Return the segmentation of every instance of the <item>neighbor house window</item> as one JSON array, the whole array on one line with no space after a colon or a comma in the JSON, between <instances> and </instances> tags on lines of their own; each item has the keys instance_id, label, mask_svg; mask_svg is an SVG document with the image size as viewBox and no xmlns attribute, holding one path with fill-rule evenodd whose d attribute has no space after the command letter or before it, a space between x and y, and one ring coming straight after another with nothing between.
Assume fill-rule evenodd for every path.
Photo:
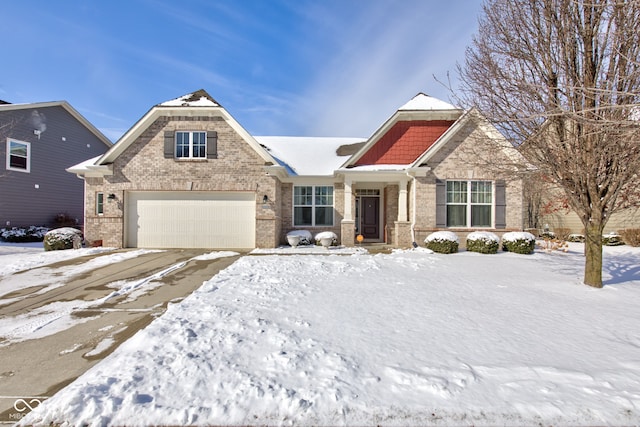
<instances>
[{"instance_id":1,"label":"neighbor house window","mask_svg":"<svg viewBox=\"0 0 640 427\"><path fill-rule=\"evenodd\" d=\"M332 226L334 221L333 218L333 186L294 186L294 226Z\"/></svg>"},{"instance_id":2,"label":"neighbor house window","mask_svg":"<svg viewBox=\"0 0 640 427\"><path fill-rule=\"evenodd\" d=\"M491 181L447 181L446 186L446 219L448 227L492 227L493 190L493 185Z\"/></svg>"},{"instance_id":3,"label":"neighbor house window","mask_svg":"<svg viewBox=\"0 0 640 427\"><path fill-rule=\"evenodd\" d=\"M30 172L30 143L7 139L7 148L6 169L11 170L25 172Z\"/></svg>"},{"instance_id":4,"label":"neighbor house window","mask_svg":"<svg viewBox=\"0 0 640 427\"><path fill-rule=\"evenodd\" d=\"M176 149L175 153L177 158L206 158L207 138L206 132L176 132Z\"/></svg>"},{"instance_id":5,"label":"neighbor house window","mask_svg":"<svg viewBox=\"0 0 640 427\"><path fill-rule=\"evenodd\" d=\"M101 216L104 212L104 193L100 192L99 191L96 195L96 213Z\"/></svg>"}]
</instances>

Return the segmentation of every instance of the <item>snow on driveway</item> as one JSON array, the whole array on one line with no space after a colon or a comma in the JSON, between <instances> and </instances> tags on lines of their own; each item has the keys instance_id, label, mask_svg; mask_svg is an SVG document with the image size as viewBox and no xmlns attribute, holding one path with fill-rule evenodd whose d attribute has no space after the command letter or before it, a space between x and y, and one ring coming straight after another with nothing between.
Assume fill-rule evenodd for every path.
<instances>
[{"instance_id":1,"label":"snow on driveway","mask_svg":"<svg viewBox=\"0 0 640 427\"><path fill-rule=\"evenodd\" d=\"M593 289L580 284L583 259L572 244L573 253L539 253L529 256L512 254L484 255L465 252L447 256L412 250L393 254L246 256L224 270L117 349L114 353L32 412L22 423L81 425L471 425L638 425L640 420L640 251L636 248L605 248L605 288Z\"/></svg>"}]
</instances>

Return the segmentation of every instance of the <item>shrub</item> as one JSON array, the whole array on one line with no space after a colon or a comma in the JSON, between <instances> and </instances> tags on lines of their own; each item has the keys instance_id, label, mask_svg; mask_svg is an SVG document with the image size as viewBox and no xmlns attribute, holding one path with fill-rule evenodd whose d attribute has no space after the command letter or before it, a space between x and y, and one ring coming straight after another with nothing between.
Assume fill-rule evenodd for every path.
<instances>
[{"instance_id":1,"label":"shrub","mask_svg":"<svg viewBox=\"0 0 640 427\"><path fill-rule=\"evenodd\" d=\"M502 246L503 250L520 254L530 254L534 252L535 244L535 237L531 233L523 232L507 232L502 237Z\"/></svg>"},{"instance_id":2,"label":"shrub","mask_svg":"<svg viewBox=\"0 0 640 427\"><path fill-rule=\"evenodd\" d=\"M585 241L585 236L582 234L573 233L568 235L566 240L569 242L584 243Z\"/></svg>"},{"instance_id":3,"label":"shrub","mask_svg":"<svg viewBox=\"0 0 640 427\"><path fill-rule=\"evenodd\" d=\"M602 244L608 246L615 246L624 245L625 243L617 232L611 232L602 236Z\"/></svg>"},{"instance_id":4,"label":"shrub","mask_svg":"<svg viewBox=\"0 0 640 427\"><path fill-rule=\"evenodd\" d=\"M44 247L45 251L79 248L82 242L82 234L80 230L69 227L64 227L49 231L44 237Z\"/></svg>"},{"instance_id":5,"label":"shrub","mask_svg":"<svg viewBox=\"0 0 640 427\"><path fill-rule=\"evenodd\" d=\"M432 233L426 237L425 242L427 248L437 253L447 254L454 253L458 252L459 241L458 237L455 233L447 231L439 231Z\"/></svg>"},{"instance_id":6,"label":"shrub","mask_svg":"<svg viewBox=\"0 0 640 427\"><path fill-rule=\"evenodd\" d=\"M27 228L20 228L14 227L9 229L5 228L0 229L0 240L15 243L36 242L43 241L45 234L50 230L45 227L31 226Z\"/></svg>"},{"instance_id":7,"label":"shrub","mask_svg":"<svg viewBox=\"0 0 640 427\"><path fill-rule=\"evenodd\" d=\"M569 236L571 235L571 230L568 228L566 228L559 227L554 229L554 233L556 238L563 241L567 241Z\"/></svg>"},{"instance_id":8,"label":"shrub","mask_svg":"<svg viewBox=\"0 0 640 427\"><path fill-rule=\"evenodd\" d=\"M640 228L635 228L633 229L626 229L622 230L620 234L624 242L628 245L635 247L640 247Z\"/></svg>"},{"instance_id":9,"label":"shrub","mask_svg":"<svg viewBox=\"0 0 640 427\"><path fill-rule=\"evenodd\" d=\"M486 254L496 254L498 250L499 246L499 240L498 236L493 233L489 232L472 232L467 235L466 246L467 250L472 252L476 252Z\"/></svg>"}]
</instances>

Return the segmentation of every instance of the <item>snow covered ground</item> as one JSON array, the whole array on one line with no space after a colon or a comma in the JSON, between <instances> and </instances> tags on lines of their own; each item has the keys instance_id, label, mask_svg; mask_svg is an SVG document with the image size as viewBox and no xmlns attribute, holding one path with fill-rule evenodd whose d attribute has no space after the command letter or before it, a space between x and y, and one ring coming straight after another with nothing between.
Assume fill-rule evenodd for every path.
<instances>
[{"instance_id":1,"label":"snow covered ground","mask_svg":"<svg viewBox=\"0 0 640 427\"><path fill-rule=\"evenodd\" d=\"M571 244L569 253L552 253L483 255L467 252L444 256L417 250L374 255L363 254L251 255L238 260L117 349L114 353L32 412L22 423L77 425L455 425L640 425L640 249L627 247L605 247L604 289L593 289L582 285L582 244Z\"/></svg>"}]
</instances>

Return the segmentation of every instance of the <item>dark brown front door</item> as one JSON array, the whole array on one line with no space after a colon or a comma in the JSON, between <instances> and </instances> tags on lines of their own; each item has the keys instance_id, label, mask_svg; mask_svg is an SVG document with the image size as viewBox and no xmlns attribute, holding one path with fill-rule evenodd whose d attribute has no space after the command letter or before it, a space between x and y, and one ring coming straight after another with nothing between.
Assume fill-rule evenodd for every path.
<instances>
[{"instance_id":1,"label":"dark brown front door","mask_svg":"<svg viewBox=\"0 0 640 427\"><path fill-rule=\"evenodd\" d=\"M361 233L365 239L380 239L379 215L380 197L369 197L363 196L360 198L361 204L360 208L361 216Z\"/></svg>"}]
</instances>

